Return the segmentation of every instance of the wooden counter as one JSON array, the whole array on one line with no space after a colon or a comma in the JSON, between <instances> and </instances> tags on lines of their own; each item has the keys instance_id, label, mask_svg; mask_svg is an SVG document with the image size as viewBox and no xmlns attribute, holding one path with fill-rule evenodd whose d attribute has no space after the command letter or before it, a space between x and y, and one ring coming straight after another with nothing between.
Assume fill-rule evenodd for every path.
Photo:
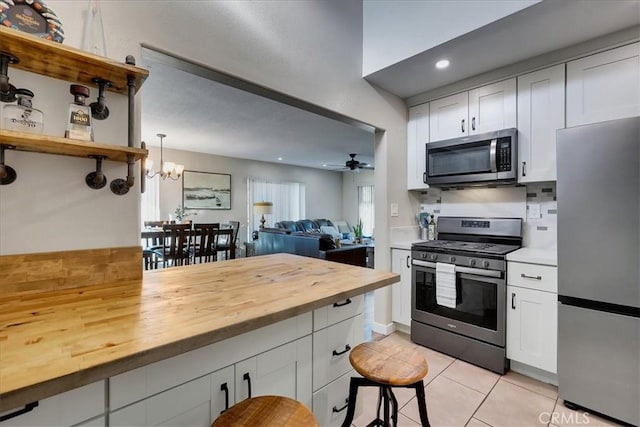
<instances>
[{"instance_id":1,"label":"wooden counter","mask_svg":"<svg viewBox=\"0 0 640 427\"><path fill-rule=\"evenodd\" d=\"M397 274L287 254L276 254L214 263L201 264L147 272L142 280L33 294L0 296L0 411L13 408L148 364L253 330L399 281Z\"/></svg>"}]
</instances>

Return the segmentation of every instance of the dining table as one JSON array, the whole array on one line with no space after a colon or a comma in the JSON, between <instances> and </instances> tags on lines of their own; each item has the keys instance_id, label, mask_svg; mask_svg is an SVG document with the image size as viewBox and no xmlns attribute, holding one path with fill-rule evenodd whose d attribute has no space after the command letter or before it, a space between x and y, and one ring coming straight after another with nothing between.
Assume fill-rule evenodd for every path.
<instances>
[{"instance_id":1,"label":"dining table","mask_svg":"<svg viewBox=\"0 0 640 427\"><path fill-rule=\"evenodd\" d=\"M235 259L236 255L236 249L234 244L230 244L233 233L233 229L225 225L221 225L218 233L219 239L218 244L225 245L224 249L220 249L220 251L225 250L229 250L229 259ZM146 241L161 242L164 238L169 236L169 232L159 227L152 228L143 228L141 231L141 240ZM191 229L191 236L195 238L199 233L197 229Z\"/></svg>"}]
</instances>

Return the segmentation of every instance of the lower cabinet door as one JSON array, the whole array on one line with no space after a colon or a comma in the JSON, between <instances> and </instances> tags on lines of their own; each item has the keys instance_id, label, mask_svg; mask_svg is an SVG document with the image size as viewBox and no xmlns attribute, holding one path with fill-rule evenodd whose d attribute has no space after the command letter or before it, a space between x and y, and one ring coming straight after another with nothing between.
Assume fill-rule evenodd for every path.
<instances>
[{"instance_id":1,"label":"lower cabinet door","mask_svg":"<svg viewBox=\"0 0 640 427\"><path fill-rule=\"evenodd\" d=\"M256 356L237 363L235 367L235 386L236 402L252 397L264 395L276 395L288 397L295 399L310 407L311 405L312 349L311 335L265 352Z\"/></svg>"},{"instance_id":2,"label":"lower cabinet door","mask_svg":"<svg viewBox=\"0 0 640 427\"><path fill-rule=\"evenodd\" d=\"M347 412L347 408L349 392L350 378L356 375L355 371L351 370L331 383L317 391L313 395L313 412L317 419L319 426L326 427L341 426ZM361 411L362 405L356 404L356 413L353 419L357 418ZM362 392L361 388L357 400L361 400Z\"/></svg>"},{"instance_id":3,"label":"lower cabinet door","mask_svg":"<svg viewBox=\"0 0 640 427\"><path fill-rule=\"evenodd\" d=\"M351 370L351 365L349 361L349 356L350 350L359 344L364 341L364 315L360 314L352 318L344 321L327 328L313 333L313 391L317 390L332 381Z\"/></svg>"},{"instance_id":4,"label":"lower cabinet door","mask_svg":"<svg viewBox=\"0 0 640 427\"><path fill-rule=\"evenodd\" d=\"M512 360L553 373L557 373L557 294L511 286L507 286L507 357Z\"/></svg>"}]
</instances>

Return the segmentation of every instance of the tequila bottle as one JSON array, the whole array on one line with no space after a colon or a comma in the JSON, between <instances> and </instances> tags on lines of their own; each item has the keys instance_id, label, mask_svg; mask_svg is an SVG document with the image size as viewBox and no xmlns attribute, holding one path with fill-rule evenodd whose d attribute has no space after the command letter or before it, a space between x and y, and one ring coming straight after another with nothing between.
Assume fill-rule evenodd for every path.
<instances>
[{"instance_id":1,"label":"tequila bottle","mask_svg":"<svg viewBox=\"0 0 640 427\"><path fill-rule=\"evenodd\" d=\"M67 119L67 125L65 135L66 138L77 139L89 141L93 141L93 135L91 111L90 107L85 105L85 100L90 94L89 88L81 85L70 85L70 92L74 97L74 102L70 103Z\"/></svg>"},{"instance_id":2,"label":"tequila bottle","mask_svg":"<svg viewBox=\"0 0 640 427\"><path fill-rule=\"evenodd\" d=\"M3 107L2 116L2 127L9 130L41 134L43 132L44 120L44 114L39 110L32 107L32 99L34 95L30 90L22 88L16 90L17 104L10 104Z\"/></svg>"}]
</instances>

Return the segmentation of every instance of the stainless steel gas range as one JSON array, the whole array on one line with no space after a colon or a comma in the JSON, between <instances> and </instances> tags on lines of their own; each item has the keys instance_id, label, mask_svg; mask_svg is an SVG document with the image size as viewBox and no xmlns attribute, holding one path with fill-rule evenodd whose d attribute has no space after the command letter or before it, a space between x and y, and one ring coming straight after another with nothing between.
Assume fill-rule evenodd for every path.
<instances>
[{"instance_id":1,"label":"stainless steel gas range","mask_svg":"<svg viewBox=\"0 0 640 427\"><path fill-rule=\"evenodd\" d=\"M499 373L505 373L509 366L505 351L506 332L506 254L520 248L522 241L522 218L492 218L440 217L437 224L438 239L412 245L412 309L411 338L414 342Z\"/></svg>"}]
</instances>

